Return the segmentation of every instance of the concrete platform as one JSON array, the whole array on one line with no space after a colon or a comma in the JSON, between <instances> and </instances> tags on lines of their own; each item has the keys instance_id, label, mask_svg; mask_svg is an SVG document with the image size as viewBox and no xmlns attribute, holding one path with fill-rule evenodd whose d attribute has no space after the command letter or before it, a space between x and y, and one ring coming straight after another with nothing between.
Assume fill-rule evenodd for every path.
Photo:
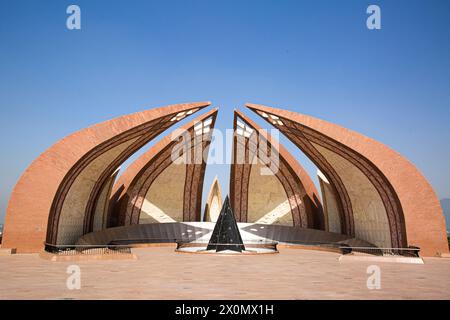
<instances>
[{"instance_id":1,"label":"concrete platform","mask_svg":"<svg viewBox=\"0 0 450 320\"><path fill-rule=\"evenodd\" d=\"M132 250L138 256L138 260L107 260L67 262L53 262L42 259L36 254L18 254L0 257L0 299L258 299L450 299L450 259L436 258L424 258L423 265L359 261L348 263L339 262L340 254L321 251L281 248L279 254L246 256L238 255L200 255L176 253L173 247L149 247ZM74 264L79 266L81 271L81 290L70 290L65 286L68 276L67 267ZM368 290L367 285L368 274L366 269L371 265L378 265L381 271L381 289Z\"/></svg>"}]
</instances>

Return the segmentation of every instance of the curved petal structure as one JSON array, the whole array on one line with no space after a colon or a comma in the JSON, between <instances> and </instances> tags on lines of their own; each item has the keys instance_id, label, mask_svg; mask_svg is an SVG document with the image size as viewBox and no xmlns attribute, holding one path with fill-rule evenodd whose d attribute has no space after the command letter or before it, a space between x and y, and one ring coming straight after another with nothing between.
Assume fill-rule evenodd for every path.
<instances>
[{"instance_id":1,"label":"curved petal structure","mask_svg":"<svg viewBox=\"0 0 450 320\"><path fill-rule=\"evenodd\" d=\"M157 143L128 167L114 186L113 197L111 203L111 214L109 226L119 226L136 224L166 222L200 221L203 181L206 164L204 157L207 153L217 114L217 109L213 109L176 130ZM184 156L190 161L178 161Z\"/></svg>"},{"instance_id":2,"label":"curved petal structure","mask_svg":"<svg viewBox=\"0 0 450 320\"><path fill-rule=\"evenodd\" d=\"M241 112L236 110L234 122L233 159L231 169L230 190L231 204L238 222L242 222L291 225L307 228L324 229L323 213L317 190L309 176L294 157L281 145L276 141L264 130Z\"/></svg>"},{"instance_id":3,"label":"curved petal structure","mask_svg":"<svg viewBox=\"0 0 450 320\"><path fill-rule=\"evenodd\" d=\"M223 202L222 197L220 185L217 176L215 176L210 189L205 207L204 214L204 222L217 222L218 217L219 217Z\"/></svg>"},{"instance_id":4,"label":"curved petal structure","mask_svg":"<svg viewBox=\"0 0 450 320\"><path fill-rule=\"evenodd\" d=\"M6 214L3 247L17 248L18 252L35 252L44 249L44 242L51 244L74 244L81 235L93 231L96 223L96 210L104 205L98 206L99 200L103 202L110 186L110 182L117 168L133 153L162 132L188 115L209 105L209 102L199 102L173 105L149 110L124 116L92 126L74 133L57 142L35 160L20 178L12 193Z\"/></svg>"},{"instance_id":5,"label":"curved petal structure","mask_svg":"<svg viewBox=\"0 0 450 320\"><path fill-rule=\"evenodd\" d=\"M325 212L329 218L331 214L340 220L341 232L369 242L381 247L400 248L410 246L420 247L422 255L429 256L448 251L444 217L438 200L431 186L414 165L399 154L386 146L372 139L350 130L328 122L297 113L254 104L247 104L248 107L277 128L304 152L316 165L320 169L321 183L325 182L327 187L324 193L324 202L327 202L326 210L336 212Z\"/></svg>"}]
</instances>

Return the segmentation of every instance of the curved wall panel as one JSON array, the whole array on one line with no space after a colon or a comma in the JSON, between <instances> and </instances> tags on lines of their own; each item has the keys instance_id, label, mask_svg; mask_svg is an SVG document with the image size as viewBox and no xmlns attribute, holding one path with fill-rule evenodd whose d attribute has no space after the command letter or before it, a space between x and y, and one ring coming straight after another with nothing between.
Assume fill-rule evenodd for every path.
<instances>
[{"instance_id":1,"label":"curved wall panel","mask_svg":"<svg viewBox=\"0 0 450 320\"><path fill-rule=\"evenodd\" d=\"M332 232L341 233L341 218L339 212L338 196L336 194L330 183L323 174L318 169L318 177L322 194L322 202L324 211L325 219L325 230Z\"/></svg>"},{"instance_id":2,"label":"curved wall panel","mask_svg":"<svg viewBox=\"0 0 450 320\"><path fill-rule=\"evenodd\" d=\"M186 174L186 166L174 164L172 163L158 176L150 187L145 195L144 202L141 207L138 224L150 223L183 222L183 216L184 186L184 181Z\"/></svg>"},{"instance_id":3,"label":"curved wall panel","mask_svg":"<svg viewBox=\"0 0 450 320\"><path fill-rule=\"evenodd\" d=\"M132 154L150 140L189 114L209 105L209 101L174 105L153 109L124 116L86 128L66 137L53 145L33 162L21 177L13 191L9 202L5 220L5 227L2 247L17 248L18 252L35 252L41 250L46 242L53 244L73 244L78 236L93 230L96 204L105 183L119 166ZM85 182L87 183L85 188L78 188Z\"/></svg>"},{"instance_id":4,"label":"curved wall panel","mask_svg":"<svg viewBox=\"0 0 450 320\"><path fill-rule=\"evenodd\" d=\"M376 141L353 131L319 119L284 110L253 104L247 104L248 107L277 128L301 149L316 165L330 183L331 188L338 199L342 232L346 234L359 235L363 240L386 244L393 248L412 246L420 247L423 255L429 256L448 251L444 218L438 199L428 182L412 164L398 153Z\"/></svg>"},{"instance_id":5,"label":"curved wall panel","mask_svg":"<svg viewBox=\"0 0 450 320\"><path fill-rule=\"evenodd\" d=\"M335 169L341 178L352 202L353 214L353 218L355 226L355 237L369 242L379 247L390 247L392 242L391 239L389 223L383 202L379 194L374 186L366 176L356 167L342 157L323 147L313 144L324 156L327 160Z\"/></svg>"},{"instance_id":6,"label":"curved wall panel","mask_svg":"<svg viewBox=\"0 0 450 320\"><path fill-rule=\"evenodd\" d=\"M222 204L223 204L220 185L217 176L214 179L209 192L206 205L205 204L205 208L204 215L205 213L204 220L206 222L216 222L220 214L222 208Z\"/></svg>"},{"instance_id":7,"label":"curved wall panel","mask_svg":"<svg viewBox=\"0 0 450 320\"><path fill-rule=\"evenodd\" d=\"M237 222L253 222L248 219L260 219L265 218L261 221L277 223L286 223L306 228L325 229L322 207L316 188L306 172L284 147L275 142L271 136L250 119L240 112L235 110L234 129L233 162L231 166L230 191L230 199L236 218ZM256 167L262 157L268 157L263 159L263 165ZM291 218L286 217L286 204L289 208L289 214ZM271 193L272 198L268 197L267 193ZM274 157L269 161L270 157L269 153ZM277 220L276 216L283 217ZM262 186L263 182L269 184Z\"/></svg>"},{"instance_id":8,"label":"curved wall panel","mask_svg":"<svg viewBox=\"0 0 450 320\"><path fill-rule=\"evenodd\" d=\"M109 226L117 226L151 222L159 217L164 221L200 221L203 181L206 163L202 156L208 149L218 109L213 109L178 129L172 134L165 137L130 165L120 177L113 188L110 210ZM172 161L173 154L178 156L191 160L186 163L181 163Z\"/></svg>"},{"instance_id":9,"label":"curved wall panel","mask_svg":"<svg viewBox=\"0 0 450 320\"><path fill-rule=\"evenodd\" d=\"M265 168L266 166L262 164L252 164L249 180L248 194L247 223L275 224L293 226L294 224L292 216L290 203L282 184L275 175L261 175L261 169Z\"/></svg>"}]
</instances>

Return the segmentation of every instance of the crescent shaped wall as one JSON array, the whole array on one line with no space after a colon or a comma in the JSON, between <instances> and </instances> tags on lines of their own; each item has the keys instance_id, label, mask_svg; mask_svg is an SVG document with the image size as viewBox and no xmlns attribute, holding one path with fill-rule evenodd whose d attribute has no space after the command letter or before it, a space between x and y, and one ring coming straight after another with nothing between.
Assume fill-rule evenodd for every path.
<instances>
[{"instance_id":1,"label":"crescent shaped wall","mask_svg":"<svg viewBox=\"0 0 450 320\"><path fill-rule=\"evenodd\" d=\"M110 206L109 227L137 224L167 222L200 221L203 181L206 164L205 159L195 162L177 164L173 162L172 154L181 155L188 149L193 161L194 152L207 153L217 114L217 109L213 109L176 130L173 134L166 136L130 165L121 176L114 186ZM180 142L178 138L181 132L186 139ZM201 131L201 135L196 133Z\"/></svg>"},{"instance_id":2,"label":"crescent shaped wall","mask_svg":"<svg viewBox=\"0 0 450 320\"><path fill-rule=\"evenodd\" d=\"M353 131L319 119L289 111L253 104L246 104L249 108L276 127L304 152L317 166L329 183L327 192L329 199L336 198L341 222L341 233L352 235L376 245L394 248L412 246L420 247L422 255L431 256L448 251L444 217L438 200L431 186L416 167L398 153L379 142Z\"/></svg>"},{"instance_id":3,"label":"crescent shaped wall","mask_svg":"<svg viewBox=\"0 0 450 320\"><path fill-rule=\"evenodd\" d=\"M236 109L235 113L234 126L235 136L233 140L233 161L231 166L230 193L231 204L238 222L248 222L291 225L307 228L324 229L324 220L322 208L317 191L310 177L297 161L283 146L273 142L273 138L257 124ZM265 155L268 149L273 151L278 157L278 162L274 165L267 159L260 161L263 156L260 151Z\"/></svg>"},{"instance_id":4,"label":"crescent shaped wall","mask_svg":"<svg viewBox=\"0 0 450 320\"><path fill-rule=\"evenodd\" d=\"M216 222L220 214L222 207L223 202L222 199L222 195L220 185L218 181L218 177L215 176L208 194L207 201L205 207L204 213L204 217L203 221L208 222Z\"/></svg>"},{"instance_id":5,"label":"crescent shaped wall","mask_svg":"<svg viewBox=\"0 0 450 320\"><path fill-rule=\"evenodd\" d=\"M44 242L52 244L74 244L80 236L93 230L95 223L95 212L98 207L98 202L103 200L104 189L109 187L108 181L119 166L131 155L150 140L186 116L211 104L208 102L198 102L172 105L123 116L85 128L66 137L54 144L36 159L26 170L17 183L11 195L6 214L2 247L16 248L18 252L36 252L44 249Z\"/></svg>"},{"instance_id":6,"label":"crescent shaped wall","mask_svg":"<svg viewBox=\"0 0 450 320\"><path fill-rule=\"evenodd\" d=\"M97 231L102 230L107 227L107 217L109 205L109 202L113 186L117 176L121 168L118 168L105 183L99 196L96 205L94 213L94 220L93 231Z\"/></svg>"},{"instance_id":7,"label":"crescent shaped wall","mask_svg":"<svg viewBox=\"0 0 450 320\"><path fill-rule=\"evenodd\" d=\"M341 218L340 216L338 199L333 187L330 184L330 183L320 170L318 170L318 176L320 187L322 194L322 200L323 208L325 215L325 230L330 232L341 233Z\"/></svg>"}]
</instances>

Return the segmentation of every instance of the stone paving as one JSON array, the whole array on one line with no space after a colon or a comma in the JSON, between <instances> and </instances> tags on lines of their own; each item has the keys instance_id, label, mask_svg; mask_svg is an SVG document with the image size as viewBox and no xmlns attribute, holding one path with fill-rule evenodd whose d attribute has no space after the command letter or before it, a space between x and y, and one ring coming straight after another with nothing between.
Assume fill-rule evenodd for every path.
<instances>
[{"instance_id":1,"label":"stone paving","mask_svg":"<svg viewBox=\"0 0 450 320\"><path fill-rule=\"evenodd\" d=\"M423 265L391 263L376 263L381 268L381 289L368 290L366 283L368 276L367 267L375 263L361 262L338 262L339 254L335 253L285 248L280 250L280 254L241 256L202 255L177 253L170 247L155 247L149 248L133 249L138 256L138 260L107 260L72 262L53 262L41 259L37 254L0 256L0 299L450 299L450 259L436 258L426 258ZM81 290L70 290L66 288L67 267L72 264L77 264L81 269Z\"/></svg>"}]
</instances>

